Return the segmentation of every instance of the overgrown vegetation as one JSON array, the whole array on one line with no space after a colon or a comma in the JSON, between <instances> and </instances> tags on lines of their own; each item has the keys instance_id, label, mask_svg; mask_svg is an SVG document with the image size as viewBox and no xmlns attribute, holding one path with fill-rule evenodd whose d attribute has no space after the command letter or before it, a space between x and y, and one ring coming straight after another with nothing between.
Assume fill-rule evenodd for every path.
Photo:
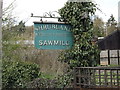
<instances>
[{"instance_id":1,"label":"overgrown vegetation","mask_svg":"<svg viewBox=\"0 0 120 90\"><path fill-rule=\"evenodd\" d=\"M99 50L98 50L96 45L94 44L92 44L92 39L94 38L93 35L93 23L91 19L91 16L94 15L94 14L96 10L96 5L94 3L90 2L67 2L63 8L59 10L59 12L64 21L68 23L72 26L72 30L71 31L73 32L74 36L74 45L72 49L70 50L68 50L61 55L60 60L63 61L69 65L72 70L74 67L89 66L96 66L98 62L99 58Z\"/></svg>"},{"instance_id":2,"label":"overgrown vegetation","mask_svg":"<svg viewBox=\"0 0 120 90\"><path fill-rule=\"evenodd\" d=\"M63 51L59 58L59 60L63 62L62 63L58 61L57 61L59 53L59 51L58 51L36 50L33 46L33 45L21 43L15 43L17 42L27 40L33 40L33 26L25 26L25 22L21 21L20 21L18 25L14 24L14 22L15 22L13 18L7 17L3 18L4 23L3 26L3 83L3 88L16 88L14 87L21 88L57 88L72 87L73 79L73 75L72 71L74 67L78 67L95 66L98 64L99 56L99 51L96 44L93 44L92 41L94 39L95 33L99 36L102 36L103 32L99 33L102 28L103 31L104 27L100 28L97 26L93 28L93 22L91 18L95 13L96 9L96 5L94 3L90 2L67 2L64 7L59 10L59 12L63 20L63 21L68 23L72 26L71 30L74 36L74 45L72 49L70 50ZM97 20L101 22L101 26L100 27L104 24L101 20ZM99 28L98 32L94 30ZM11 15L6 15L9 16ZM54 57L53 55L54 52Z\"/></svg>"},{"instance_id":3,"label":"overgrown vegetation","mask_svg":"<svg viewBox=\"0 0 120 90\"><path fill-rule=\"evenodd\" d=\"M58 77L54 78L42 78L44 77L40 78L42 77L38 78L37 78L31 82L28 83L26 87L29 88L69 88L73 87L71 80L72 77L69 77L68 74L63 74L65 75L59 75Z\"/></svg>"},{"instance_id":4,"label":"overgrown vegetation","mask_svg":"<svg viewBox=\"0 0 120 90\"><path fill-rule=\"evenodd\" d=\"M40 73L40 69L38 65L31 63L33 64L29 63L17 61L13 61L5 60L3 61L2 76L3 74L2 79L2 85L3 83L2 87L5 88L23 88L27 85L25 84L33 80L34 79L39 77Z\"/></svg>"},{"instance_id":5,"label":"overgrown vegetation","mask_svg":"<svg viewBox=\"0 0 120 90\"><path fill-rule=\"evenodd\" d=\"M25 41L28 40L32 41L33 40L33 26L25 26L25 22L24 21L20 21L18 24L15 22L15 18L12 17L12 12L11 10L13 10L12 6L13 6L11 2L10 6L7 6L10 8L5 9L4 15L2 19L3 19L3 25L2 29L3 37L2 41L3 43L3 55L2 59L3 63L3 67L2 69L3 73L2 80L3 88L23 88L27 87L27 84L38 79L44 79L44 81L45 85L42 84L44 82L39 82L43 85L39 87L44 87L42 86L48 87L48 80L50 81L54 79L56 79L59 74L62 75L64 71L64 69L68 66L63 63L61 63L56 60L59 53L59 51L52 51L46 50L44 51L38 50L30 43L31 44L26 44ZM57 85L55 82L55 84L51 83L52 86ZM8 9L8 11L10 11L10 13L6 11ZM53 53L55 53L54 56L53 58ZM59 81L62 82L62 81L63 80ZM64 83L59 83L62 84ZM59 82L58 80L57 82ZM34 64L35 63L37 64ZM62 76L61 77L62 79Z\"/></svg>"}]
</instances>

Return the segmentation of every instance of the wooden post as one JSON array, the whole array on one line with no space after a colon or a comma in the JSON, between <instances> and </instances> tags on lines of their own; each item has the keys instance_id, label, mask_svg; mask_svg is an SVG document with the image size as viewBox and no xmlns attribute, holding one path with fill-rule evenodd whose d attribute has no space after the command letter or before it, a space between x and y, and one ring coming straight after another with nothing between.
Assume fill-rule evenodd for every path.
<instances>
[{"instance_id":1,"label":"wooden post","mask_svg":"<svg viewBox=\"0 0 120 90\"><path fill-rule=\"evenodd\" d=\"M74 74L73 72L74 78L74 85L73 85L75 89L76 87L76 83L77 85L76 80L76 68L74 66Z\"/></svg>"},{"instance_id":2,"label":"wooden post","mask_svg":"<svg viewBox=\"0 0 120 90\"><path fill-rule=\"evenodd\" d=\"M120 59L119 54L119 50L117 50L118 61L118 65L120 65L120 60L119 57Z\"/></svg>"},{"instance_id":3,"label":"wooden post","mask_svg":"<svg viewBox=\"0 0 120 90\"><path fill-rule=\"evenodd\" d=\"M2 2L3 4L2 0L0 0L0 58L1 56L0 60L2 57Z\"/></svg>"},{"instance_id":4,"label":"wooden post","mask_svg":"<svg viewBox=\"0 0 120 90\"><path fill-rule=\"evenodd\" d=\"M2 10L3 0L0 0L0 89L2 89L2 75L1 71L3 70L1 70L2 64Z\"/></svg>"},{"instance_id":5,"label":"wooden post","mask_svg":"<svg viewBox=\"0 0 120 90\"><path fill-rule=\"evenodd\" d=\"M99 78L99 86L101 86L101 70L99 68L98 72Z\"/></svg>"},{"instance_id":6,"label":"wooden post","mask_svg":"<svg viewBox=\"0 0 120 90\"><path fill-rule=\"evenodd\" d=\"M119 81L119 72L118 71L120 70L117 70L117 85L119 89L119 84L120 86Z\"/></svg>"},{"instance_id":7,"label":"wooden post","mask_svg":"<svg viewBox=\"0 0 120 90\"><path fill-rule=\"evenodd\" d=\"M110 65L110 50L108 50L108 65Z\"/></svg>"},{"instance_id":8,"label":"wooden post","mask_svg":"<svg viewBox=\"0 0 120 90\"><path fill-rule=\"evenodd\" d=\"M105 69L104 70L104 77L105 83L105 87L107 87L107 82L108 84L107 77L107 73Z\"/></svg>"}]
</instances>

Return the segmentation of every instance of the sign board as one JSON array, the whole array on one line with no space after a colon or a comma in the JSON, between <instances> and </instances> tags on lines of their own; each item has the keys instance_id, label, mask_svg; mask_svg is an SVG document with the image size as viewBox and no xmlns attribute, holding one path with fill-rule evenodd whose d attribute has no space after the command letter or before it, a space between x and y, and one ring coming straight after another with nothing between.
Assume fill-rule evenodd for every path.
<instances>
[{"instance_id":1,"label":"sign board","mask_svg":"<svg viewBox=\"0 0 120 90\"><path fill-rule=\"evenodd\" d=\"M70 49L73 45L73 36L71 32L71 26L69 24L61 23L55 23L51 22L53 23L48 22L44 23L46 22L40 23L42 22L34 22L34 29L35 41L34 39L35 47L38 49Z\"/></svg>"}]
</instances>

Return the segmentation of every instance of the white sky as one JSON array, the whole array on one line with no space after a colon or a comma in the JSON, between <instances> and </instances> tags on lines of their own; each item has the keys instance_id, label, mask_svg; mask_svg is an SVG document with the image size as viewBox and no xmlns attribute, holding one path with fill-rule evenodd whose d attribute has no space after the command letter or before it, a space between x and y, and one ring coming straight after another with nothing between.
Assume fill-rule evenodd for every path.
<instances>
[{"instance_id":1,"label":"white sky","mask_svg":"<svg viewBox=\"0 0 120 90\"><path fill-rule=\"evenodd\" d=\"M58 11L58 9L62 8L67 0L16 0L15 4L15 8L13 12L14 16L18 18L18 20L28 21L26 23L26 25L33 25L33 21L37 20L34 18L31 18L30 16L32 12L35 16L36 15L42 16L43 14L43 13L51 11ZM109 18L112 13L116 20L118 19L118 3L120 0L94 0L98 5L98 6L102 11L104 13L102 13L98 11L96 12L96 16L97 15L102 18L105 22L109 19ZM4 0L3 5L4 3L4 7L10 4L13 0ZM40 19L36 19L38 20Z\"/></svg>"}]
</instances>

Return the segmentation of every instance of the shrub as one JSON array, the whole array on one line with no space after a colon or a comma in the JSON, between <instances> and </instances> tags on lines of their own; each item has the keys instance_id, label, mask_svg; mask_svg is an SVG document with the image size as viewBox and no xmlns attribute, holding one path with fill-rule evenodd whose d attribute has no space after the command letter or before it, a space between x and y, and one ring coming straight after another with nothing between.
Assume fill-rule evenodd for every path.
<instances>
[{"instance_id":1,"label":"shrub","mask_svg":"<svg viewBox=\"0 0 120 90\"><path fill-rule=\"evenodd\" d=\"M73 75L68 74L65 74L61 75L57 76L59 77L53 78L44 78L42 77L34 79L33 81L28 83L26 86L28 88L73 88L72 82L71 79L72 79L71 76Z\"/></svg>"},{"instance_id":2,"label":"shrub","mask_svg":"<svg viewBox=\"0 0 120 90\"><path fill-rule=\"evenodd\" d=\"M3 67L2 72L3 76L2 74L2 80L3 88L21 88L25 87L26 83L31 81L36 78L38 78L39 74L40 74L39 71L40 69L38 65L25 62L15 61L8 61L4 60L3 63Z\"/></svg>"}]
</instances>

